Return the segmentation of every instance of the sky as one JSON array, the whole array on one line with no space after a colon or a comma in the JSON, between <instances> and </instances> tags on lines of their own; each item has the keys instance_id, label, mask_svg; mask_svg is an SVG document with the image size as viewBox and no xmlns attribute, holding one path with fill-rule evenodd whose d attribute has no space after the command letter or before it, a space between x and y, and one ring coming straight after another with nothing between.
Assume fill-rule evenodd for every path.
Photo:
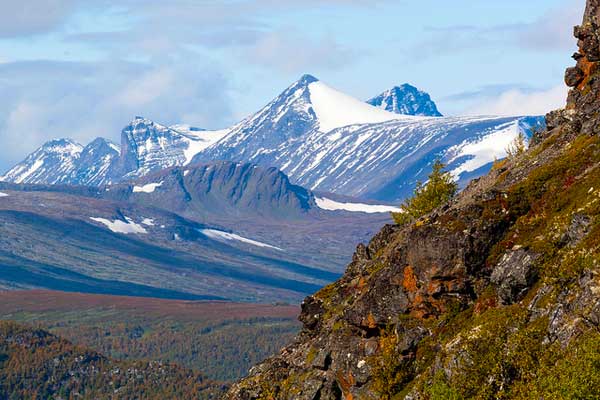
<instances>
[{"instance_id":1,"label":"sky","mask_svg":"<svg viewBox=\"0 0 600 400\"><path fill-rule=\"evenodd\" d=\"M164 124L185 123L208 129L224 128L257 111L304 73L310 73L331 86L364 101L398 84L409 83L429 92L445 115L495 114L500 115L539 115L563 105L567 93L563 81L565 68L575 63L570 57L576 49L571 27L581 21L586 0L419 0L85 0L0 0L0 173L52 138L69 137L85 144L99 135L119 142L121 129L138 114Z\"/></svg>"}]
</instances>

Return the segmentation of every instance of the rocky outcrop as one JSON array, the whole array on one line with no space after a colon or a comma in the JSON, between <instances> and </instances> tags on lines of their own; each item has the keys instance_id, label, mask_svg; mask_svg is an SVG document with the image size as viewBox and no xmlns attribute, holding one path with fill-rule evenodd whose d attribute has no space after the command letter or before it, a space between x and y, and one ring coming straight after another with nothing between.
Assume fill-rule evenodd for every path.
<instances>
[{"instance_id":1,"label":"rocky outcrop","mask_svg":"<svg viewBox=\"0 0 600 400\"><path fill-rule=\"evenodd\" d=\"M390 112L407 115L441 117L442 115L438 110L436 105L428 93L424 92L409 84L402 84L404 85L394 87L367 101L367 103Z\"/></svg>"},{"instance_id":2,"label":"rocky outcrop","mask_svg":"<svg viewBox=\"0 0 600 400\"><path fill-rule=\"evenodd\" d=\"M247 378L233 386L225 399L412 399L487 398L561 398L567 393L589 398L599 398L600 329L600 229L596 224L600 215L600 183L597 172L600 162L600 137L596 134L600 95L596 72L600 56L598 15L600 1L589 0L583 24L575 30L580 46L577 67L568 71L566 80L572 87L567 108L548 115L548 129L538 135L538 144L522 155L497 163L490 174L471 183L454 201L407 226L387 226L366 246L360 244L343 278L304 300L300 319L305 326L298 338L278 355L251 370Z\"/></svg>"},{"instance_id":3,"label":"rocky outcrop","mask_svg":"<svg viewBox=\"0 0 600 400\"><path fill-rule=\"evenodd\" d=\"M585 134L597 134L600 130L598 122L598 98L600 94L600 77L598 68L600 61L600 3L595 0L589 0L587 4L582 24L574 28L574 35L578 40L579 51L572 56L577 61L576 66L567 69L565 75L565 82L571 89L568 96L566 109L552 112L547 116L547 123L550 129L560 126L568 129L572 132L579 132Z\"/></svg>"}]
</instances>

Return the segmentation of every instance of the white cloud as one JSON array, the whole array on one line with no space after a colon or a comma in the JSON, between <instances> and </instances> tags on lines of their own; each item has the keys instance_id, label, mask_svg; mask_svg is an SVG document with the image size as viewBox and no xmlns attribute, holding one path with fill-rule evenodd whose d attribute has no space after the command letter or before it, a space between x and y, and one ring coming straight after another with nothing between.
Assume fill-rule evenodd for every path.
<instances>
[{"instance_id":1,"label":"white cloud","mask_svg":"<svg viewBox=\"0 0 600 400\"><path fill-rule=\"evenodd\" d=\"M76 0L19 0L17 1L9 0L2 2L2 12L0 12L0 37L9 37L26 36L48 32L65 22L68 17L75 9Z\"/></svg>"},{"instance_id":2,"label":"white cloud","mask_svg":"<svg viewBox=\"0 0 600 400\"><path fill-rule=\"evenodd\" d=\"M315 40L304 37L298 32L288 28L288 30L280 30L263 35L251 46L244 48L242 53L244 58L264 67L280 70L286 73L301 74L307 70L320 67L331 68L341 68L348 65L353 61L355 54L352 50L341 45L331 36L325 36Z\"/></svg>"},{"instance_id":3,"label":"white cloud","mask_svg":"<svg viewBox=\"0 0 600 400\"><path fill-rule=\"evenodd\" d=\"M532 23L524 26L517 32L517 42L523 47L536 50L553 50L564 49L568 50L575 47L575 40L573 37L573 26L581 23L583 13L585 6L585 0L565 0L564 4L556 8L549 11Z\"/></svg>"},{"instance_id":4,"label":"white cloud","mask_svg":"<svg viewBox=\"0 0 600 400\"><path fill-rule=\"evenodd\" d=\"M231 123L231 114L229 92L229 81L218 66L209 63L201 65L196 62L180 62L175 65L141 65L115 60L109 63L77 63L37 62L0 64L0 92L12 95L0 97L0 141L2 148L0 155L0 174L50 138L69 137L85 144L99 135L119 142L121 129L136 115L141 115L166 124L183 122L206 128L221 128Z\"/></svg>"},{"instance_id":5,"label":"white cloud","mask_svg":"<svg viewBox=\"0 0 600 400\"><path fill-rule=\"evenodd\" d=\"M461 25L441 27L428 27L424 36L421 40L410 47L408 53L413 58L422 59L461 52L467 52L474 49L499 49L503 47L514 48L530 51L551 52L569 50L574 50L576 41L573 37L573 26L579 24L585 8L585 0L562 0L562 2L534 20L527 22L514 23L498 25Z\"/></svg>"},{"instance_id":6,"label":"white cloud","mask_svg":"<svg viewBox=\"0 0 600 400\"><path fill-rule=\"evenodd\" d=\"M560 85L547 90L531 91L524 92L518 89L509 90L500 94L496 97L488 99L466 111L465 115L493 115L510 116L533 115L544 115L550 111L564 107L568 89L565 85Z\"/></svg>"},{"instance_id":7,"label":"white cloud","mask_svg":"<svg viewBox=\"0 0 600 400\"><path fill-rule=\"evenodd\" d=\"M117 94L115 99L118 104L126 107L142 109L142 107L156 100L165 94L171 88L175 85L175 75L168 69L161 69L159 70L151 71L134 80L125 87L121 92Z\"/></svg>"}]
</instances>

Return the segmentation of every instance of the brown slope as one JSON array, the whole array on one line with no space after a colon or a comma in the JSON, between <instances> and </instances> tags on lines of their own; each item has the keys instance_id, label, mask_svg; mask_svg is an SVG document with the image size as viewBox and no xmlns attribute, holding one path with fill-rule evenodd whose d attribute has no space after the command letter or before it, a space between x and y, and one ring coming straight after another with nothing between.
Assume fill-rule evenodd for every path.
<instances>
[{"instance_id":1,"label":"brown slope","mask_svg":"<svg viewBox=\"0 0 600 400\"><path fill-rule=\"evenodd\" d=\"M73 398L96 399L120 398L125 399L215 399L223 389L222 385L207 380L201 375L172 364L151 361L129 362L114 361L86 348L74 345L43 330L29 328L8 322L0 321L0 399L69 399Z\"/></svg>"}]
</instances>

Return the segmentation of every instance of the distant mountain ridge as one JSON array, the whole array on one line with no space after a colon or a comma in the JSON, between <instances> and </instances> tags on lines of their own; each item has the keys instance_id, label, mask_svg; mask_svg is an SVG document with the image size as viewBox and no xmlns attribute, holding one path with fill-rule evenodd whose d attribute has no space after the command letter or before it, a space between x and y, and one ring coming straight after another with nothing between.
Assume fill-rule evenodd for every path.
<instances>
[{"instance_id":1,"label":"distant mountain ridge","mask_svg":"<svg viewBox=\"0 0 600 400\"><path fill-rule=\"evenodd\" d=\"M487 171L492 161L506 156L505 147L520 133L530 134L532 129L543 125L543 118L505 117L453 117L439 118L400 114L436 114L437 108L428 95L409 85L395 88L372 100L378 107L359 101L332 88L310 75L304 75L258 112L228 129L217 131L209 131L182 125L166 126L138 116L122 130L120 149L91 152L84 158L81 144L61 155L47 156L44 146L5 174L0 180L23 183L95 185L112 184L133 180L171 167L211 163L224 160L278 168L286 174L292 183L314 190L387 202L398 202L411 192L417 180L426 180L432 160L439 157L448 164L461 184Z\"/></svg>"},{"instance_id":2,"label":"distant mountain ridge","mask_svg":"<svg viewBox=\"0 0 600 400\"><path fill-rule=\"evenodd\" d=\"M409 84L404 84L400 86L396 86L391 89L384 92L382 94L367 101L367 103L387 111L399 114L421 116L442 117L442 115L428 93L424 92Z\"/></svg>"},{"instance_id":3,"label":"distant mountain ridge","mask_svg":"<svg viewBox=\"0 0 600 400\"><path fill-rule=\"evenodd\" d=\"M19 184L0 182L0 264L3 272L0 278L0 290L38 288L70 291L187 299L225 299L247 301L299 300L312 290L336 278L347 261L356 242L364 240L391 219L385 205L364 204L346 198L343 203L335 203L336 196L320 192L318 199L313 192L291 183L285 174L275 168L266 168L250 164L223 161L207 164L168 168L127 183L96 187Z\"/></svg>"},{"instance_id":4,"label":"distant mountain ridge","mask_svg":"<svg viewBox=\"0 0 600 400\"><path fill-rule=\"evenodd\" d=\"M4 175L1 180L17 183L68 184L79 182L91 185L102 185L110 182L111 177L114 173L119 154L118 146L107 139L97 138L85 147L69 139L57 139L49 141Z\"/></svg>"},{"instance_id":5,"label":"distant mountain ridge","mask_svg":"<svg viewBox=\"0 0 600 400\"><path fill-rule=\"evenodd\" d=\"M259 215L265 218L295 219L304 217L312 210L318 210L313 193L301 186L293 185L285 174L275 168L265 168L247 163L235 163L227 161L170 168L141 178L130 184L117 184L99 192L101 197L122 201L134 202L141 205L157 207L197 219L205 216L226 215L233 217L237 215Z\"/></svg>"}]
</instances>

